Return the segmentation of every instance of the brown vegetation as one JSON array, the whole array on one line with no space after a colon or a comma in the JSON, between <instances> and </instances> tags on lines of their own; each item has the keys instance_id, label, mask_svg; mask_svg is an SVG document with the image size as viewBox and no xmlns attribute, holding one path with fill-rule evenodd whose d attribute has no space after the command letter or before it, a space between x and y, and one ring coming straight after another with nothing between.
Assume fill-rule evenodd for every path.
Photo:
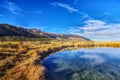
<instances>
[{"instance_id":1,"label":"brown vegetation","mask_svg":"<svg viewBox=\"0 0 120 80\"><path fill-rule=\"evenodd\" d=\"M10 42L6 41L8 42L0 42L0 80L45 80L44 72L45 70L44 66L42 66L41 61L42 63L43 59L52 53L54 53L61 50L68 49L75 49L85 47L83 48L98 47L120 47L120 42L96 42L90 41L84 42L86 41L81 42L77 41L44 41L28 42L30 41L22 42Z\"/></svg>"}]
</instances>

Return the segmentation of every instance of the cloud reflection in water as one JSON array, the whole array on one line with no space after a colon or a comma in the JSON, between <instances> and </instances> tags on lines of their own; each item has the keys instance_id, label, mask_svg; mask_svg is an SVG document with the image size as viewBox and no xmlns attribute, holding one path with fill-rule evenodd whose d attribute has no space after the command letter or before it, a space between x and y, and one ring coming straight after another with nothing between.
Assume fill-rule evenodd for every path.
<instances>
[{"instance_id":1,"label":"cloud reflection in water","mask_svg":"<svg viewBox=\"0 0 120 80\"><path fill-rule=\"evenodd\" d=\"M120 49L118 48L97 48L93 49L87 49L73 50L69 51L58 52L50 56L45 60L44 60L43 64L47 67L47 74L49 79L47 80L89 80L87 79L92 80L118 80L120 77Z\"/></svg>"}]
</instances>

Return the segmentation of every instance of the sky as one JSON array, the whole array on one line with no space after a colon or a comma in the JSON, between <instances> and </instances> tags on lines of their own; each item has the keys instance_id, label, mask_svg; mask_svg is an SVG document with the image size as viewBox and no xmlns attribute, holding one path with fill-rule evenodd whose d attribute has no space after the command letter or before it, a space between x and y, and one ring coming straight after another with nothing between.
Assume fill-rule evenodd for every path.
<instances>
[{"instance_id":1,"label":"sky","mask_svg":"<svg viewBox=\"0 0 120 80\"><path fill-rule=\"evenodd\" d=\"M0 0L0 23L5 23L17 26L21 26L27 28L35 28L40 29L44 31L49 32L61 34L76 34L82 36L83 36L92 40L103 41L120 41L120 0Z\"/></svg>"}]
</instances>

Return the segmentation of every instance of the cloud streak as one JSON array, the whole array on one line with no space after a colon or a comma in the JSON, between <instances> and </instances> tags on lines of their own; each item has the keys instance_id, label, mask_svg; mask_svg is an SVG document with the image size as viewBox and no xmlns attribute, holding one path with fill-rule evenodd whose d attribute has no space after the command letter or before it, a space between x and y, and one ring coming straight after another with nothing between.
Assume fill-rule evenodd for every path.
<instances>
[{"instance_id":1,"label":"cloud streak","mask_svg":"<svg viewBox=\"0 0 120 80\"><path fill-rule=\"evenodd\" d=\"M79 12L80 20L80 21L89 20L87 19L92 19L94 18L89 15L83 12Z\"/></svg>"},{"instance_id":2,"label":"cloud streak","mask_svg":"<svg viewBox=\"0 0 120 80\"><path fill-rule=\"evenodd\" d=\"M76 34L84 36L93 40L101 40L104 41L102 40L111 41L116 41L120 40L120 34L119 36L120 32L120 23L108 23L104 21L100 20L86 20L84 23L84 25L79 27L70 29L69 32L73 33L71 34Z\"/></svg>"},{"instance_id":3,"label":"cloud streak","mask_svg":"<svg viewBox=\"0 0 120 80\"><path fill-rule=\"evenodd\" d=\"M19 15L22 10L16 3L8 1L5 1L3 5L1 6L11 12L12 14Z\"/></svg>"},{"instance_id":4,"label":"cloud streak","mask_svg":"<svg viewBox=\"0 0 120 80\"><path fill-rule=\"evenodd\" d=\"M52 3L50 3L50 5L55 6L61 7L67 10L71 13L74 12L78 12L79 10L75 8L68 4L56 2Z\"/></svg>"}]
</instances>

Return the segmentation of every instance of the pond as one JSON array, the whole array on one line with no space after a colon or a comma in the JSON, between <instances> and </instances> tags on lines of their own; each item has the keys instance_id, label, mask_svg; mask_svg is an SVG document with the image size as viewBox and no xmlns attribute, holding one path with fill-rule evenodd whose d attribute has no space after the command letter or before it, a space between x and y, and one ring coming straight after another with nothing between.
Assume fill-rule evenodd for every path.
<instances>
[{"instance_id":1,"label":"pond","mask_svg":"<svg viewBox=\"0 0 120 80\"><path fill-rule=\"evenodd\" d=\"M94 48L92 49L84 49L72 50L68 50L59 52L55 52L57 53L51 55L43 61L43 65L47 68L46 73L47 80L120 80L120 48Z\"/></svg>"}]
</instances>

